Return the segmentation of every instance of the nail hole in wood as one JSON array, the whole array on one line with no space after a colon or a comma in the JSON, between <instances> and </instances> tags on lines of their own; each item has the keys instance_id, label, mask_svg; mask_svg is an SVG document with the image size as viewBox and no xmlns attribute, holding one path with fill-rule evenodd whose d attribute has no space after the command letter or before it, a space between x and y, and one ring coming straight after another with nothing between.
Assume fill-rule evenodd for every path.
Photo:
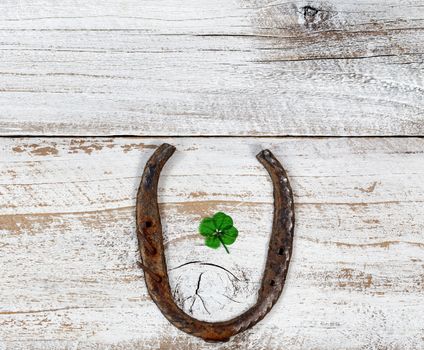
<instances>
[{"instance_id":1,"label":"nail hole in wood","mask_svg":"<svg viewBox=\"0 0 424 350\"><path fill-rule=\"evenodd\" d=\"M318 14L319 11L320 10L311 6L304 6L303 8L302 6L303 12L303 13L305 20L309 21L313 21L315 16Z\"/></svg>"}]
</instances>

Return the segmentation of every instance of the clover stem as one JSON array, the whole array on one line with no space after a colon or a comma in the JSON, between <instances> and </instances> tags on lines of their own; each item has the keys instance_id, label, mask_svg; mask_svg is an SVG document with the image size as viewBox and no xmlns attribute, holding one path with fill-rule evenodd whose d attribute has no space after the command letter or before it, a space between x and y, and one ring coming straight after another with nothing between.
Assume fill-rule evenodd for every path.
<instances>
[{"instance_id":1,"label":"clover stem","mask_svg":"<svg viewBox=\"0 0 424 350\"><path fill-rule=\"evenodd\" d=\"M221 237L218 236L218 238L221 243L225 249L227 253L227 254L231 254L230 253L227 247L222 240Z\"/></svg>"}]
</instances>

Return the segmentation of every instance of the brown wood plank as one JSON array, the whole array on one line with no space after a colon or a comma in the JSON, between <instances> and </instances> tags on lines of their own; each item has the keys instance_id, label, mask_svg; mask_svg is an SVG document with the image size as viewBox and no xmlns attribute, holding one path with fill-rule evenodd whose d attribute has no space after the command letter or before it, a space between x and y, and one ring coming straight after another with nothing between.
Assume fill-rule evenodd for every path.
<instances>
[{"instance_id":1,"label":"brown wood plank","mask_svg":"<svg viewBox=\"0 0 424 350\"><path fill-rule=\"evenodd\" d=\"M340 349L419 349L423 347L424 219L424 173L423 138L308 139L300 138L151 139L147 138L2 138L0 142L0 349L210 349ZM136 263L138 259L134 214L135 194L144 164L156 146L165 141L177 145L177 152L165 167L160 184L160 198L171 283L180 306L200 319L221 320L235 316L254 302L263 267L271 227L272 207L272 188L269 178L254 156L261 148L270 148L288 170L295 196L297 217L293 258L284 292L271 313L254 328L236 337L227 345L212 345L187 335L169 324L148 297L142 274ZM239 240L230 247L231 254L206 248L197 232L198 220L219 210L231 214L240 232ZM232 272L237 278L220 269L198 263L177 267L182 264L198 260L218 264ZM205 301L206 309L194 293L201 272L203 276L199 293Z\"/></svg>"}]
</instances>

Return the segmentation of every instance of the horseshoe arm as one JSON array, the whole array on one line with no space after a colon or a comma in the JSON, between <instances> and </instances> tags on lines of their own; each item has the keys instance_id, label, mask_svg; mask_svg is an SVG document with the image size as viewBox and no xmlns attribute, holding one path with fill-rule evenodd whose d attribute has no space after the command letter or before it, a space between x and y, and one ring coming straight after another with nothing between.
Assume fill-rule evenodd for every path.
<instances>
[{"instance_id":1,"label":"horseshoe arm","mask_svg":"<svg viewBox=\"0 0 424 350\"><path fill-rule=\"evenodd\" d=\"M137 235L142 262L141 266L144 270L145 279L149 294L164 315L173 325L187 333L200 337L207 341L228 341L230 337L251 327L263 318L277 301L282 291L285 281L291 256L294 227L294 205L292 192L286 172L279 162L269 150L263 150L257 155L257 159L267 170L272 180L273 185L274 207L272 230L264 273L256 302L251 308L235 318L220 322L207 322L198 320L190 316L177 306L174 301L170 287L163 242L162 228L157 200L157 190L159 178L162 168L175 151L175 147L168 144L162 144L153 154L145 166L137 196L136 213Z\"/></svg>"}]
</instances>

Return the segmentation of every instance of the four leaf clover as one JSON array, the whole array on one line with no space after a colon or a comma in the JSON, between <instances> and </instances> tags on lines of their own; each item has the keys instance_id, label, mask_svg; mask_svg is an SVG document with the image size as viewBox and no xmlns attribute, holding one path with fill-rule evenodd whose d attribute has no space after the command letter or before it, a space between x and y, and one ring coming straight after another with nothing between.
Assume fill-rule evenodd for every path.
<instances>
[{"instance_id":1,"label":"four leaf clover","mask_svg":"<svg viewBox=\"0 0 424 350\"><path fill-rule=\"evenodd\" d=\"M231 217L222 212L218 212L212 217L208 217L203 219L199 226L199 233L205 237L205 245L211 248L216 249L222 244L228 254L230 253L226 245L230 245L235 242L238 235L238 231L233 225L233 221Z\"/></svg>"}]
</instances>

